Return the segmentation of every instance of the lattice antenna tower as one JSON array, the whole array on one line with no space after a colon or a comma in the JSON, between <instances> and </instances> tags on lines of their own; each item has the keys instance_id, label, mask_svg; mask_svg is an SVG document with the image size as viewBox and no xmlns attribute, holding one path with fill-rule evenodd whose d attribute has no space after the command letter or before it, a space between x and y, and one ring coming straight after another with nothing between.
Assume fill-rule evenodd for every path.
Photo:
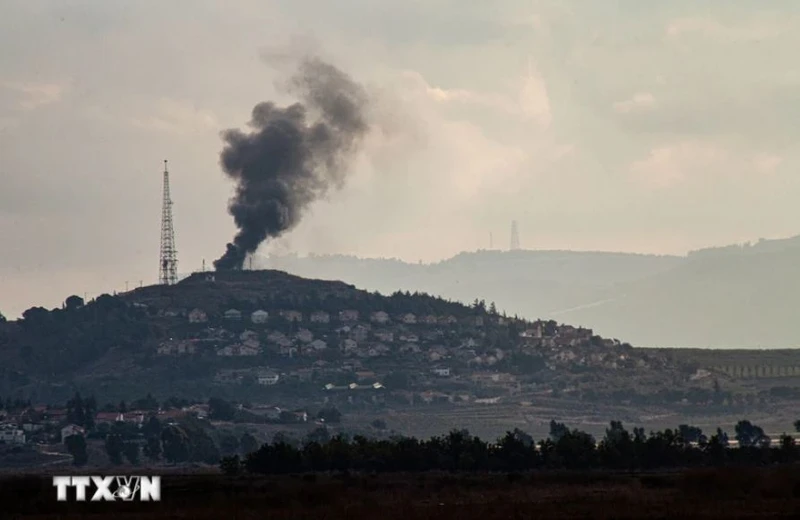
<instances>
[{"instance_id":1,"label":"lattice antenna tower","mask_svg":"<svg viewBox=\"0 0 800 520\"><path fill-rule=\"evenodd\" d=\"M160 285L172 285L177 283L177 253L175 247L175 242L172 211L172 202L170 194L169 179L169 175L167 165L167 160L164 160L163 185L162 219L161 230L160 262L159 279Z\"/></svg>"},{"instance_id":2,"label":"lattice antenna tower","mask_svg":"<svg viewBox=\"0 0 800 520\"><path fill-rule=\"evenodd\" d=\"M519 234L517 222L515 219L511 224L510 250L514 251L515 250L519 250L520 248Z\"/></svg>"}]
</instances>

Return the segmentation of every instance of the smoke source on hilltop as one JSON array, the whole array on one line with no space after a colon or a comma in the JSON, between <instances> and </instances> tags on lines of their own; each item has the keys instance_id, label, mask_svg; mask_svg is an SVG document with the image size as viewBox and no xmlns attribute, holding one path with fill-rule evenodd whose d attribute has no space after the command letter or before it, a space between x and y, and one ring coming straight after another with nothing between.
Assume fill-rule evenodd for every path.
<instances>
[{"instance_id":1,"label":"smoke source on hilltop","mask_svg":"<svg viewBox=\"0 0 800 520\"><path fill-rule=\"evenodd\" d=\"M343 187L351 160L369 127L365 116L368 99L365 89L335 67L316 58L310 58L301 62L299 69L289 82L291 90L302 101L282 108L271 102L263 102L254 107L249 125L253 129L247 133L237 129L226 130L222 135L225 144L220 160L224 173L236 182L235 194L229 205L229 212L234 218L238 231L232 242L228 244L225 254L213 263L217 270L241 269L247 255L254 252L265 239L277 237L296 226L309 205L326 194L331 187Z\"/></svg>"}]
</instances>

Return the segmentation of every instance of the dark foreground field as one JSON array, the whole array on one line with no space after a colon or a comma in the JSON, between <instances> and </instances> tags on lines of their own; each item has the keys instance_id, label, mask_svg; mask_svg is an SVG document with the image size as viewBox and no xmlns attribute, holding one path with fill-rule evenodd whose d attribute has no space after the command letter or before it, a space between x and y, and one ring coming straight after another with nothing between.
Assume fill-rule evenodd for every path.
<instances>
[{"instance_id":1,"label":"dark foreground field","mask_svg":"<svg viewBox=\"0 0 800 520\"><path fill-rule=\"evenodd\" d=\"M157 503L57 503L51 477L6 477L0 480L1 517L8 518L177 519L359 519L402 520L456 518L482 520L516 518L666 518L800 518L800 467L783 466L778 468L694 470L669 474L627 475L599 473L460 475L436 474L353 475L308 475L277 477L226 477L211 475L163 475L162 480L162 500Z\"/></svg>"}]
</instances>

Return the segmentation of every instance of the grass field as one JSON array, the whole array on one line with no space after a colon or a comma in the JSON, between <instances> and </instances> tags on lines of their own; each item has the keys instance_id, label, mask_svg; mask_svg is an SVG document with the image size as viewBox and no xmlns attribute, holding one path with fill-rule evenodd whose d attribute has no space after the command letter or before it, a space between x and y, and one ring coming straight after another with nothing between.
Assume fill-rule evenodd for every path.
<instances>
[{"instance_id":1,"label":"grass field","mask_svg":"<svg viewBox=\"0 0 800 520\"><path fill-rule=\"evenodd\" d=\"M663 474L632 475L605 473L457 474L339 475L303 475L280 477L224 477L217 475L163 475L162 480L162 500L156 503L57 503L50 477L36 476L3 478L0 482L4 518L53 519L57 518L172 519L362 519L401 520L448 518L485 520L515 518L665 518L796 518L800 510L800 467L776 467L757 469L712 469Z\"/></svg>"}]
</instances>

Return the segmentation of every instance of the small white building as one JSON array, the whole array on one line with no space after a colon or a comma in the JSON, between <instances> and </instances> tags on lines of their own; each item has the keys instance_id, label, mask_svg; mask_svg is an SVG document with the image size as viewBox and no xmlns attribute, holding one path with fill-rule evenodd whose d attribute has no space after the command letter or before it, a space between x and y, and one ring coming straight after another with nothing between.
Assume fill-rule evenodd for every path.
<instances>
[{"instance_id":1,"label":"small white building","mask_svg":"<svg viewBox=\"0 0 800 520\"><path fill-rule=\"evenodd\" d=\"M322 311L314 311L310 316L310 321L313 323L319 323L326 324L330 322L330 317L329 313Z\"/></svg>"},{"instance_id":2,"label":"small white building","mask_svg":"<svg viewBox=\"0 0 800 520\"><path fill-rule=\"evenodd\" d=\"M300 329L295 336L296 339L303 343L309 343L313 341L314 337L313 333L306 329Z\"/></svg>"},{"instance_id":3,"label":"small white building","mask_svg":"<svg viewBox=\"0 0 800 520\"><path fill-rule=\"evenodd\" d=\"M375 331L374 334L375 338L381 341L390 343L394 341L394 332L387 330L382 330L380 331Z\"/></svg>"},{"instance_id":4,"label":"small white building","mask_svg":"<svg viewBox=\"0 0 800 520\"><path fill-rule=\"evenodd\" d=\"M242 318L242 312L236 309L230 309L226 311L225 312L223 316L225 320L234 321L240 321Z\"/></svg>"},{"instance_id":5,"label":"small white building","mask_svg":"<svg viewBox=\"0 0 800 520\"><path fill-rule=\"evenodd\" d=\"M301 312L292 310L288 310L286 311L281 311L280 314L286 321L293 322L302 322L303 316Z\"/></svg>"},{"instance_id":6,"label":"small white building","mask_svg":"<svg viewBox=\"0 0 800 520\"><path fill-rule=\"evenodd\" d=\"M359 317L359 312L355 310L344 310L339 312L339 320L343 322L353 322L358 321Z\"/></svg>"},{"instance_id":7,"label":"small white building","mask_svg":"<svg viewBox=\"0 0 800 520\"><path fill-rule=\"evenodd\" d=\"M402 323L407 324L416 324L416 316L412 313L408 313L401 315L401 319Z\"/></svg>"},{"instance_id":8,"label":"small white building","mask_svg":"<svg viewBox=\"0 0 800 520\"><path fill-rule=\"evenodd\" d=\"M188 317L188 321L191 323L204 323L208 321L208 316L206 312L198 308L196 308L189 312Z\"/></svg>"},{"instance_id":9,"label":"small white building","mask_svg":"<svg viewBox=\"0 0 800 520\"><path fill-rule=\"evenodd\" d=\"M14 428L8 428L0 430L0 440L8 444L16 444L18 445L25 444L26 440L24 431Z\"/></svg>"},{"instance_id":10,"label":"small white building","mask_svg":"<svg viewBox=\"0 0 800 520\"><path fill-rule=\"evenodd\" d=\"M217 351L217 356L254 356L259 354L260 348L249 345L239 344L233 344L222 348Z\"/></svg>"},{"instance_id":11,"label":"small white building","mask_svg":"<svg viewBox=\"0 0 800 520\"><path fill-rule=\"evenodd\" d=\"M267 322L270 314L266 311L260 309L255 311L251 315L251 319L252 323L257 324L263 324Z\"/></svg>"},{"instance_id":12,"label":"small white building","mask_svg":"<svg viewBox=\"0 0 800 520\"><path fill-rule=\"evenodd\" d=\"M84 435L85 432L83 428L74 424L69 424L61 429L61 435L62 441L68 437L74 435Z\"/></svg>"},{"instance_id":13,"label":"small white building","mask_svg":"<svg viewBox=\"0 0 800 520\"><path fill-rule=\"evenodd\" d=\"M258 375L258 384L263 385L271 386L277 384L279 380L279 375L273 372L266 372Z\"/></svg>"},{"instance_id":14,"label":"small white building","mask_svg":"<svg viewBox=\"0 0 800 520\"><path fill-rule=\"evenodd\" d=\"M342 351L346 353L350 353L356 351L358 347L358 343L355 340L347 338L342 343Z\"/></svg>"},{"instance_id":15,"label":"small white building","mask_svg":"<svg viewBox=\"0 0 800 520\"><path fill-rule=\"evenodd\" d=\"M389 316L386 312L382 311L372 312L370 319L373 323L384 324L389 322Z\"/></svg>"},{"instance_id":16,"label":"small white building","mask_svg":"<svg viewBox=\"0 0 800 520\"><path fill-rule=\"evenodd\" d=\"M310 343L310 347L317 351L325 350L327 348L327 344L324 340L316 339Z\"/></svg>"},{"instance_id":17,"label":"small white building","mask_svg":"<svg viewBox=\"0 0 800 520\"><path fill-rule=\"evenodd\" d=\"M450 368L448 367L444 368L442 367L432 368L432 373L437 376L442 377L449 377L450 375Z\"/></svg>"}]
</instances>

